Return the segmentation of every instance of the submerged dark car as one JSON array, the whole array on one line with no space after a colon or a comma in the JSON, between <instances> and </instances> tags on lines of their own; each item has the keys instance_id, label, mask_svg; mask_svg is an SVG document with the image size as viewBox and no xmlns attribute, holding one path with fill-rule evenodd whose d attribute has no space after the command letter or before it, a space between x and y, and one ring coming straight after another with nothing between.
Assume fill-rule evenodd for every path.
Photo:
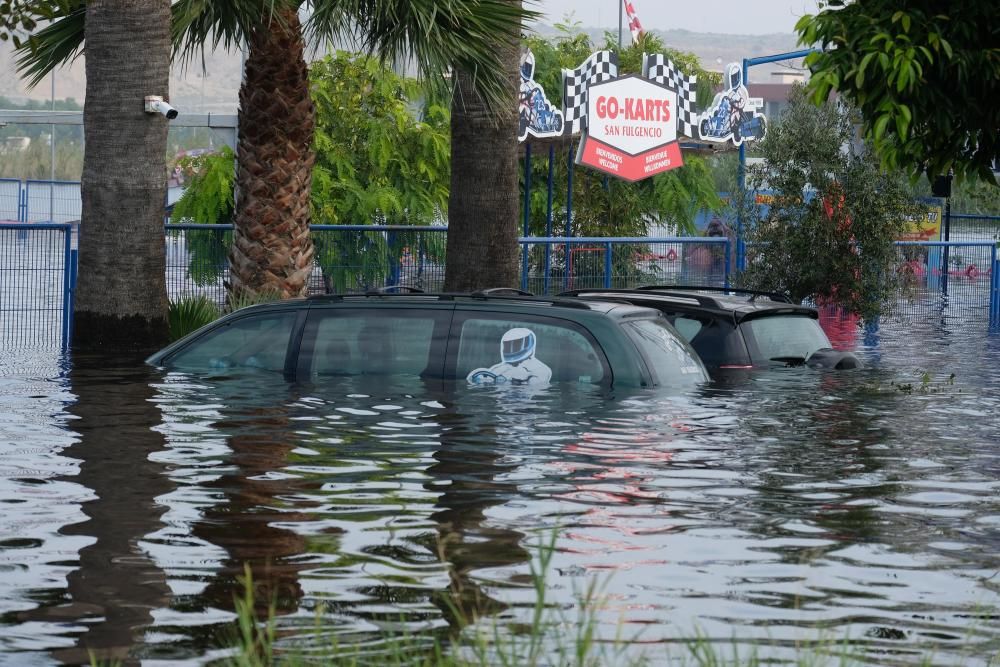
<instances>
[{"instance_id":1,"label":"submerged dark car","mask_svg":"<svg viewBox=\"0 0 1000 667\"><path fill-rule=\"evenodd\" d=\"M183 338L146 359L152 365L196 373L231 373L243 368L277 374L290 381L305 381L334 376L401 376L463 380L469 384L543 385L562 382L627 387L690 385L708 379L698 355L658 311L617 301L546 298L515 294L513 290L492 290L472 294L372 293L353 295L326 295L258 305L236 311Z\"/></svg>"},{"instance_id":2,"label":"submerged dark car","mask_svg":"<svg viewBox=\"0 0 1000 667\"><path fill-rule=\"evenodd\" d=\"M778 366L806 366L839 369L859 368L863 364L853 353L835 350L819 324L817 309L792 303L783 295L756 291L720 288L647 286L633 289L605 289L575 290L559 295L593 299L620 299L632 304L654 308L663 313L675 328L692 346L710 372Z\"/></svg>"}]
</instances>

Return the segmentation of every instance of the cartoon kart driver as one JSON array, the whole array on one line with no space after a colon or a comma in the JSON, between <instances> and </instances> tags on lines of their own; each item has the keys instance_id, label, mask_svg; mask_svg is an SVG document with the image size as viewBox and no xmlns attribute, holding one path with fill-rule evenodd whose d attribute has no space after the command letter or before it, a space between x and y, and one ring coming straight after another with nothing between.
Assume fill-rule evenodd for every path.
<instances>
[{"instance_id":1,"label":"cartoon kart driver","mask_svg":"<svg viewBox=\"0 0 1000 667\"><path fill-rule=\"evenodd\" d=\"M477 384L541 385L549 383L553 372L546 364L535 358L536 338L534 332L526 328L512 328L502 335L500 346L501 361L489 368L476 368L467 375L468 383Z\"/></svg>"},{"instance_id":2,"label":"cartoon kart driver","mask_svg":"<svg viewBox=\"0 0 1000 667\"><path fill-rule=\"evenodd\" d=\"M739 64L735 63L731 63L727 66L726 79L729 89L725 94L726 98L729 102L730 106L730 128L738 128L742 121L742 114L749 101L748 93L743 84L742 75L742 70Z\"/></svg>"}]
</instances>

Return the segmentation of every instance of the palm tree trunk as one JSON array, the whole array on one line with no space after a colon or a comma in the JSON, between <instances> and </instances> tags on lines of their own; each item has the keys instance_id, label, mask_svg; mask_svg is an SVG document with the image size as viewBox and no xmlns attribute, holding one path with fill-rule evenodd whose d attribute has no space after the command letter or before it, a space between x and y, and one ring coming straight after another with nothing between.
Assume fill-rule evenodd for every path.
<instances>
[{"instance_id":1,"label":"palm tree trunk","mask_svg":"<svg viewBox=\"0 0 1000 667\"><path fill-rule=\"evenodd\" d=\"M82 214L79 250L79 279L75 300L73 347L79 349L134 347L154 348L167 341L167 297L165 276L164 207L166 184L167 119L158 114L144 114L143 98L148 95L168 96L170 54L170 0L87 0L85 23L86 57L86 98L84 116L85 153L82 180Z\"/></svg>"},{"instance_id":2,"label":"palm tree trunk","mask_svg":"<svg viewBox=\"0 0 1000 667\"><path fill-rule=\"evenodd\" d=\"M260 28L250 39L250 49L240 94L238 167L234 241L230 254L230 294L235 297L272 294L285 298L304 295L312 269L314 249L309 233L311 178L314 156L312 145L314 125L314 107L309 94L308 73L304 57L304 41L296 10L284 10L282 14Z\"/></svg>"},{"instance_id":3,"label":"palm tree trunk","mask_svg":"<svg viewBox=\"0 0 1000 667\"><path fill-rule=\"evenodd\" d=\"M519 195L517 165L517 115L516 95L518 87L519 35L512 34L501 48L501 57L508 80L508 101L495 109L490 109L473 89L473 73L457 70L451 120L451 185L448 216L448 234L444 290L449 291L465 291L493 287L516 287L518 283L518 209Z\"/></svg>"}]
</instances>

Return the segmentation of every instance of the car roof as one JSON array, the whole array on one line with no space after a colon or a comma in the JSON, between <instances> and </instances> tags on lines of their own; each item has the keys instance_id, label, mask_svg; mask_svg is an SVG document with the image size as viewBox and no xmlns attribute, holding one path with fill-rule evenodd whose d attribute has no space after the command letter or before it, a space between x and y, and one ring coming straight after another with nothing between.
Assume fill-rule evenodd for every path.
<instances>
[{"instance_id":1,"label":"car roof","mask_svg":"<svg viewBox=\"0 0 1000 667\"><path fill-rule=\"evenodd\" d=\"M636 303L669 305L681 311L707 313L734 318L735 323L759 317L788 314L818 318L818 313L815 308L793 303L786 297L780 294L736 289L688 287L649 286L630 289L586 289L563 292L560 296L568 297L573 296L589 299L623 299Z\"/></svg>"},{"instance_id":2,"label":"car roof","mask_svg":"<svg viewBox=\"0 0 1000 667\"><path fill-rule=\"evenodd\" d=\"M325 294L258 304L240 310L244 312L260 309L287 308L297 308L307 305L326 303L363 304L388 303L412 305L426 305L430 303L489 304L498 306L539 307L594 312L608 315L618 319L653 315L658 314L647 307L630 304L619 299L579 299L564 297L537 296L510 289L499 289L465 293L443 293L370 291L365 293Z\"/></svg>"}]
</instances>

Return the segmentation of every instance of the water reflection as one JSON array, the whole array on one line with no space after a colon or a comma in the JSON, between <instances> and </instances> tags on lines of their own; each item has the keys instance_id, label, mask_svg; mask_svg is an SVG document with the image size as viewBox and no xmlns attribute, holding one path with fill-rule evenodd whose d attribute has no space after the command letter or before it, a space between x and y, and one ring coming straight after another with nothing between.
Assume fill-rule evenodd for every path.
<instances>
[{"instance_id":1,"label":"water reflection","mask_svg":"<svg viewBox=\"0 0 1000 667\"><path fill-rule=\"evenodd\" d=\"M91 542L79 550L77 566L67 575L65 599L21 614L21 621L72 624L76 635L71 646L50 651L56 659L70 664L89 663L91 657L133 663L145 629L153 623L152 610L168 605L170 594L163 571L158 568L143 544L143 537L163 525L159 520L164 510L156 498L170 491L173 485L149 456L164 447L164 438L154 428L162 421L159 410L152 401L151 370L138 360L92 356L76 356L69 374L69 388L77 397L66 409L75 419L68 423L79 438L60 454L79 460L78 472L63 479L90 489L91 497L79 504L84 520L61 527L60 535L85 537Z\"/></svg>"},{"instance_id":2,"label":"water reflection","mask_svg":"<svg viewBox=\"0 0 1000 667\"><path fill-rule=\"evenodd\" d=\"M796 646L824 637L856 639L875 665L890 653L898 663L913 663L929 641L937 664L982 664L996 647L1000 510L998 338L976 338L956 329L942 337L933 326L900 334L886 327L876 332L879 351L863 350L870 368L849 373L777 368L680 396L643 392L611 395L576 387L525 391L351 378L295 386L254 377L222 381L171 374L151 379L139 371L76 362L69 380L33 379L0 388L11 407L0 415L4 457L0 461L0 663L10 656L73 661L95 647L108 656L202 662L229 626L245 563L257 582L258 613L274 598L282 632L315 644L357 645L376 653L387 630L443 638L475 619L516 629L531 617L534 594L527 577L534 546L559 531L546 596L564 610L591 578L611 575L598 615L600 637L639 635L653 654L699 632L723 646L761 640L768 656L790 657ZM317 632L313 615L322 610L324 627Z\"/></svg>"}]
</instances>

